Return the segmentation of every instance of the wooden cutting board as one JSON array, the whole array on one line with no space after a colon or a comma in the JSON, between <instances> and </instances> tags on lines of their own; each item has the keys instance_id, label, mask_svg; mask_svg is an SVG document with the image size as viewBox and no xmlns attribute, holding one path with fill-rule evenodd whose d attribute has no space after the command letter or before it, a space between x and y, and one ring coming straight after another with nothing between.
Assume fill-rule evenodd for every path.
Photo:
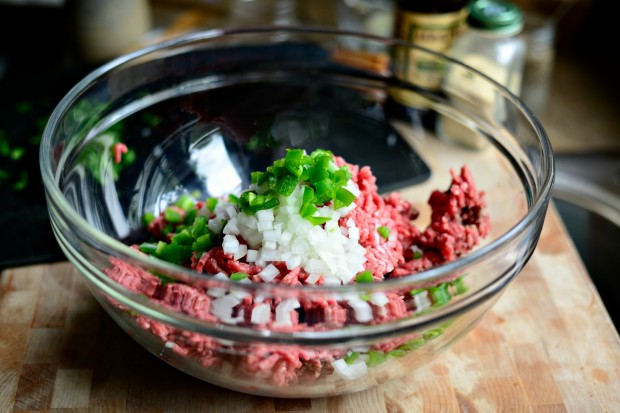
<instances>
[{"instance_id":1,"label":"wooden cutting board","mask_svg":"<svg viewBox=\"0 0 620 413\"><path fill-rule=\"evenodd\" d=\"M620 339L572 243L552 205L536 251L527 266L478 326L449 351L444 353L435 361L404 379L392 381L374 389L340 397L316 399L275 399L241 394L201 382L161 362L133 341L100 309L71 265L65 262L5 270L0 277L0 412L279 412L386 412L620 412Z\"/></svg>"}]
</instances>

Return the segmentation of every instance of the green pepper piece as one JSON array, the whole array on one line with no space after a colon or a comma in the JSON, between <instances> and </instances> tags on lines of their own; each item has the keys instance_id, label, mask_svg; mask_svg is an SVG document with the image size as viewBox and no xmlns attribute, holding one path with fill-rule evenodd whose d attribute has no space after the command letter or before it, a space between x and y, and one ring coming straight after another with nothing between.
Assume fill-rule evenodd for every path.
<instances>
[{"instance_id":1,"label":"green pepper piece","mask_svg":"<svg viewBox=\"0 0 620 413\"><path fill-rule=\"evenodd\" d=\"M208 231L207 225L207 221L205 216L198 216L194 221L192 225L191 232L191 234L194 239L199 237L207 233Z\"/></svg>"},{"instance_id":2,"label":"green pepper piece","mask_svg":"<svg viewBox=\"0 0 620 413\"><path fill-rule=\"evenodd\" d=\"M357 359L358 359L360 354L357 352L349 352L343 359L348 365L353 364L353 362Z\"/></svg>"},{"instance_id":3,"label":"green pepper piece","mask_svg":"<svg viewBox=\"0 0 620 413\"><path fill-rule=\"evenodd\" d=\"M453 281L452 284L456 289L455 294L458 295L462 294L468 291L468 287L464 284L463 276L461 276Z\"/></svg>"},{"instance_id":4,"label":"green pepper piece","mask_svg":"<svg viewBox=\"0 0 620 413\"><path fill-rule=\"evenodd\" d=\"M432 340L438 337L443 334L444 331L443 328L436 328L423 333L423 338L428 341Z\"/></svg>"},{"instance_id":5,"label":"green pepper piece","mask_svg":"<svg viewBox=\"0 0 620 413\"><path fill-rule=\"evenodd\" d=\"M195 201L188 195L183 193L175 203L175 205L182 209L182 210L187 211L191 209L195 206Z\"/></svg>"},{"instance_id":6,"label":"green pepper piece","mask_svg":"<svg viewBox=\"0 0 620 413\"><path fill-rule=\"evenodd\" d=\"M315 205L311 203L307 203L302 205L299 212L301 216L307 219L311 217L318 209Z\"/></svg>"},{"instance_id":7,"label":"green pepper piece","mask_svg":"<svg viewBox=\"0 0 620 413\"><path fill-rule=\"evenodd\" d=\"M317 225L321 225L325 223L330 219L329 217L315 216L314 216L305 217L305 219L309 221L312 225L316 226Z\"/></svg>"},{"instance_id":8,"label":"green pepper piece","mask_svg":"<svg viewBox=\"0 0 620 413\"><path fill-rule=\"evenodd\" d=\"M336 199L341 202L344 206L348 206L356 199L355 195L345 188L341 187L342 188L339 188L336 195Z\"/></svg>"},{"instance_id":9,"label":"green pepper piece","mask_svg":"<svg viewBox=\"0 0 620 413\"><path fill-rule=\"evenodd\" d=\"M192 244L192 251L202 252L210 250L214 245L213 236L210 231L202 235L198 236Z\"/></svg>"},{"instance_id":10,"label":"green pepper piece","mask_svg":"<svg viewBox=\"0 0 620 413\"><path fill-rule=\"evenodd\" d=\"M451 296L448 290L448 283L443 283L438 286L434 287L429 287L428 289L433 305L438 307L446 304L451 300Z\"/></svg>"},{"instance_id":11,"label":"green pepper piece","mask_svg":"<svg viewBox=\"0 0 620 413\"><path fill-rule=\"evenodd\" d=\"M206 203L206 207L212 212L214 211L218 203L218 199L214 197L211 197L207 199Z\"/></svg>"},{"instance_id":12,"label":"green pepper piece","mask_svg":"<svg viewBox=\"0 0 620 413\"><path fill-rule=\"evenodd\" d=\"M171 238L171 242L176 244L185 246L190 245L191 245L193 241L193 237L187 229L184 229L175 235Z\"/></svg>"},{"instance_id":13,"label":"green pepper piece","mask_svg":"<svg viewBox=\"0 0 620 413\"><path fill-rule=\"evenodd\" d=\"M150 255L154 255L156 253L157 249L157 244L153 243L145 242L139 245L139 249L140 251Z\"/></svg>"},{"instance_id":14,"label":"green pepper piece","mask_svg":"<svg viewBox=\"0 0 620 413\"><path fill-rule=\"evenodd\" d=\"M370 350L368 354L369 357L366 363L368 367L375 367L387 361L387 357L384 352L374 350Z\"/></svg>"},{"instance_id":15,"label":"green pepper piece","mask_svg":"<svg viewBox=\"0 0 620 413\"><path fill-rule=\"evenodd\" d=\"M295 177L290 175L286 175L279 180L276 186L276 191L283 196L287 197L291 195L296 187L298 183L298 181Z\"/></svg>"},{"instance_id":16,"label":"green pepper piece","mask_svg":"<svg viewBox=\"0 0 620 413\"><path fill-rule=\"evenodd\" d=\"M167 207L164 211L164 218L167 222L175 224L182 223L183 221L184 215L183 211L179 208L174 206L169 206L171 207Z\"/></svg>"},{"instance_id":17,"label":"green pepper piece","mask_svg":"<svg viewBox=\"0 0 620 413\"><path fill-rule=\"evenodd\" d=\"M399 358L404 357L407 353L407 351L403 349L396 349L388 352L387 351L387 356L391 358Z\"/></svg>"},{"instance_id":18,"label":"green pepper piece","mask_svg":"<svg viewBox=\"0 0 620 413\"><path fill-rule=\"evenodd\" d=\"M366 271L361 272L355 277L355 281L358 283L373 283L374 279L372 274L370 270L364 270Z\"/></svg>"},{"instance_id":19,"label":"green pepper piece","mask_svg":"<svg viewBox=\"0 0 620 413\"><path fill-rule=\"evenodd\" d=\"M426 339L422 337L414 339L413 339L406 342L397 348L406 351L411 351L416 350L423 346L426 342Z\"/></svg>"},{"instance_id":20,"label":"green pepper piece","mask_svg":"<svg viewBox=\"0 0 620 413\"><path fill-rule=\"evenodd\" d=\"M249 274L242 272L235 272L230 275L230 280L237 281L239 281L249 277Z\"/></svg>"},{"instance_id":21,"label":"green pepper piece","mask_svg":"<svg viewBox=\"0 0 620 413\"><path fill-rule=\"evenodd\" d=\"M284 159L284 165L291 174L296 177L300 177L303 171L303 168L301 164L302 158L305 155L301 149L288 149Z\"/></svg>"}]
</instances>

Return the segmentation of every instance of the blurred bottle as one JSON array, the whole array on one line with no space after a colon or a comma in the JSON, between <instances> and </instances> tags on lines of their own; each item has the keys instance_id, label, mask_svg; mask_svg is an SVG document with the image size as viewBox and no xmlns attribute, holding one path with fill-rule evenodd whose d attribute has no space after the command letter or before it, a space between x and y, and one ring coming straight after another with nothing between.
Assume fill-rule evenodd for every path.
<instances>
[{"instance_id":1,"label":"blurred bottle","mask_svg":"<svg viewBox=\"0 0 620 413\"><path fill-rule=\"evenodd\" d=\"M469 4L466 30L454 41L450 55L465 64L478 70L504 86L516 95L520 94L522 83L526 44L521 34L524 26L522 10L513 3L502 0L474 0ZM495 124L502 122L504 112L501 106L502 98L498 96L493 86L484 80L471 75L470 70L456 66L448 68L445 80L445 89L452 101L460 105L471 106L471 110ZM443 116L439 120L438 134L442 137L450 139L470 147L482 147L487 142L485 138L451 118Z\"/></svg>"},{"instance_id":2,"label":"blurred bottle","mask_svg":"<svg viewBox=\"0 0 620 413\"><path fill-rule=\"evenodd\" d=\"M150 4L149 0L76 0L75 5L75 13L76 25L79 47L83 58L86 62L96 64L104 62L130 51L140 45L141 38L151 29L152 23Z\"/></svg>"},{"instance_id":3,"label":"blurred bottle","mask_svg":"<svg viewBox=\"0 0 620 413\"><path fill-rule=\"evenodd\" d=\"M467 12L467 7L468 0L396 0L396 15L394 31L394 37L399 38L437 52L446 53L451 49L454 40L462 30ZM395 51L393 71L396 77L406 82L428 90L433 93L438 93L443 78L444 70L442 62L433 55L422 50L414 50L396 47ZM429 102L419 94L398 88L392 88L385 104L386 115L422 125L427 129L434 130L435 125L436 113L429 108Z\"/></svg>"},{"instance_id":4,"label":"blurred bottle","mask_svg":"<svg viewBox=\"0 0 620 413\"><path fill-rule=\"evenodd\" d=\"M394 9L395 5L393 0L339 0L336 6L338 20L338 27L343 30L364 32L379 36L390 37L394 31Z\"/></svg>"},{"instance_id":5,"label":"blurred bottle","mask_svg":"<svg viewBox=\"0 0 620 413\"><path fill-rule=\"evenodd\" d=\"M510 2L502 0L475 0L470 2L466 28L463 32L455 41L449 55L479 70L509 89L516 95L520 95L522 81L526 44L524 39L521 35L524 26L523 13L519 7Z\"/></svg>"}]
</instances>

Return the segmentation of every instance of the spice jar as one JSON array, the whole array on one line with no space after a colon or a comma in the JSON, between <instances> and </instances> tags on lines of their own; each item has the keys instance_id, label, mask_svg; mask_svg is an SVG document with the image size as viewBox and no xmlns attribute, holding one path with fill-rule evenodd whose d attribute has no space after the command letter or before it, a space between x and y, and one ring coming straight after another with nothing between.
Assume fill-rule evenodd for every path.
<instances>
[{"instance_id":1,"label":"spice jar","mask_svg":"<svg viewBox=\"0 0 620 413\"><path fill-rule=\"evenodd\" d=\"M410 42L434 52L447 53L451 48L454 40L462 30L467 12L468 0L397 0L394 27L394 37ZM440 94L444 70L442 60L422 49L402 47L394 47L393 70L395 78L429 91L434 94ZM426 129L431 131L435 130L436 113L424 95L400 87L389 89L385 105L385 112L391 118L403 120L414 125L421 125Z\"/></svg>"},{"instance_id":2,"label":"spice jar","mask_svg":"<svg viewBox=\"0 0 620 413\"><path fill-rule=\"evenodd\" d=\"M451 56L471 67L478 70L504 86L516 95L520 95L526 49L526 42L521 34L524 26L522 9L512 3L500 0L475 0L469 4L466 30L455 40L450 52ZM498 105L500 101L492 90L494 86L476 76L472 76L469 69L461 67L453 67L448 70L445 79L445 89L458 104L473 106L480 115L496 124L501 123L504 112ZM437 129L441 137L447 138L470 147L478 148L484 146L486 139L475 131L468 129L450 117L442 116L437 121L441 123Z\"/></svg>"}]
</instances>

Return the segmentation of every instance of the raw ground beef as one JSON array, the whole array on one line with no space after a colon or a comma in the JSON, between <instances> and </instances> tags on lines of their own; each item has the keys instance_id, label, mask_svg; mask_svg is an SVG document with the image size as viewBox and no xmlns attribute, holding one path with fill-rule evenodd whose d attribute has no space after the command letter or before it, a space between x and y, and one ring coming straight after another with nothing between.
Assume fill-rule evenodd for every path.
<instances>
[{"instance_id":1,"label":"raw ground beef","mask_svg":"<svg viewBox=\"0 0 620 413\"><path fill-rule=\"evenodd\" d=\"M412 274L455 259L470 251L490 230L489 218L485 212L484 193L476 189L469 169L465 166L457 173L451 170L452 182L446 191L434 190L428 201L432 209L430 226L422 230L413 223L419 212L396 192L383 197L377 193L376 180L369 167L348 164L341 158L335 157L336 166L348 165L360 193L354 203L358 206L339 220L339 225L345 228L349 219L353 220L360 233L359 242L366 250L364 268L371 271L375 281ZM372 310L371 317L363 320L354 303L346 299L326 298L298 299L298 307L290 310L290 320L283 324L277 322L275 314L283 299L279 297L259 298L248 295L239 297L228 320L222 320L211 313L215 303L222 298L198 283L192 286L178 283L162 282L161 278L114 258L106 275L130 290L140 294L169 309L211 322L230 323L260 329L279 331L316 331L339 328L352 324L372 324L385 323L410 315L418 309L408 292L390 292L364 303ZM137 323L169 345L177 353L193 358L206 367L221 366L233 363L238 370L236 374L247 375L283 386L295 383L302 378L314 378L332 370L330 361L343 356L342 351L323 351L307 350L292 346L254 344L244 345L242 349L206 336L179 330L138 315ZM263 267L240 260L234 260L231 254L226 254L220 245L192 259L190 266L198 272L229 275L238 272L247 273L251 282L264 282L259 275ZM303 285L308 275L302 268L288 269L284 263L274 263L280 273L270 282L291 285ZM269 313L267 322L253 323L252 314L259 305ZM164 225L160 216L149 227L152 233L159 236ZM376 348L387 352L401 345L403 340L382 344ZM377 232L380 225L392 229L386 240Z\"/></svg>"}]
</instances>

